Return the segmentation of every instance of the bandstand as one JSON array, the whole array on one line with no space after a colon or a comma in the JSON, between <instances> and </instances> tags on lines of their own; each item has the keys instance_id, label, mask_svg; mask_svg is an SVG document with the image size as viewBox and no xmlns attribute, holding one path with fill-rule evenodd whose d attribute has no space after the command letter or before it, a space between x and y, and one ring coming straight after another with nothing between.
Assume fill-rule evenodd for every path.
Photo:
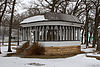
<instances>
[{"instance_id":1,"label":"bandstand","mask_svg":"<svg viewBox=\"0 0 100 67\"><path fill-rule=\"evenodd\" d=\"M30 41L30 45L34 43L35 42L37 42L44 46L50 47L51 46L57 47L60 46L69 46L76 45L80 45L80 36L81 26L84 24L80 23L80 22L77 17L70 15L65 14L53 13L47 13L43 15L39 15L31 17L26 19L21 22L22 38L23 41Z\"/></svg>"}]
</instances>

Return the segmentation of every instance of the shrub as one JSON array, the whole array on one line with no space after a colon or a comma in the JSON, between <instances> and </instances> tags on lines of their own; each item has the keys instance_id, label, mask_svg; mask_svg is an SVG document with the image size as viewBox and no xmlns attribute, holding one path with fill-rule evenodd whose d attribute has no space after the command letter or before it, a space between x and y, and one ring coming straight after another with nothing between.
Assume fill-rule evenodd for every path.
<instances>
[{"instance_id":1,"label":"shrub","mask_svg":"<svg viewBox=\"0 0 100 67\"><path fill-rule=\"evenodd\" d=\"M35 42L33 45L32 54L35 55L44 55L45 49L44 47Z\"/></svg>"}]
</instances>

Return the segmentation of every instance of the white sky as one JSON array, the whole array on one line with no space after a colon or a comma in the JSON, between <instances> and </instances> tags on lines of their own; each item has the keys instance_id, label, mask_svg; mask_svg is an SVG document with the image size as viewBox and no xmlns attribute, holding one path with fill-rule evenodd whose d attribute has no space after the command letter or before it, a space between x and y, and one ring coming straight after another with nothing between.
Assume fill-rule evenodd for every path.
<instances>
[{"instance_id":1,"label":"white sky","mask_svg":"<svg viewBox=\"0 0 100 67\"><path fill-rule=\"evenodd\" d=\"M16 6L15 10L16 9L18 13L22 13L22 12L26 11L26 9L32 5L33 5L33 1L35 0L16 0L16 4L17 2Z\"/></svg>"},{"instance_id":2,"label":"white sky","mask_svg":"<svg viewBox=\"0 0 100 67\"><path fill-rule=\"evenodd\" d=\"M26 8L33 7L34 7L34 2L35 1L35 3L38 3L39 5L38 0L20 0L16 0L16 4L17 2L16 6L15 11L16 9L19 14L24 12L28 9ZM46 2L42 2L45 3L46 5ZM68 6L71 7L71 5ZM51 0L47 0L49 1Z\"/></svg>"}]
</instances>

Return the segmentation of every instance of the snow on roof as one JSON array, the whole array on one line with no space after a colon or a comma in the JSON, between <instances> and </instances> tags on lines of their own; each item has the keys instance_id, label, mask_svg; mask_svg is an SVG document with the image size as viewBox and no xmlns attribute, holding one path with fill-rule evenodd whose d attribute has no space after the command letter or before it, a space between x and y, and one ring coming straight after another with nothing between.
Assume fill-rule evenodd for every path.
<instances>
[{"instance_id":1,"label":"snow on roof","mask_svg":"<svg viewBox=\"0 0 100 67\"><path fill-rule=\"evenodd\" d=\"M46 19L45 19L44 15L40 15L36 16L30 17L22 21L21 23L26 23L39 21L48 20Z\"/></svg>"}]
</instances>

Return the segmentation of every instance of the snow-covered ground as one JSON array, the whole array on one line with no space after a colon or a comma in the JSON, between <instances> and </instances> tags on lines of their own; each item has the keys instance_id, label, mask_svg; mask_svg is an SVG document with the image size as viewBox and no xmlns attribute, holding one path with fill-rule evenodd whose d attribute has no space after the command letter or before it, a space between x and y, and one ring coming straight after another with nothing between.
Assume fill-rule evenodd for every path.
<instances>
[{"instance_id":1,"label":"snow-covered ground","mask_svg":"<svg viewBox=\"0 0 100 67\"><path fill-rule=\"evenodd\" d=\"M85 55L88 55L86 56L95 57L100 57L100 54L94 53L89 53Z\"/></svg>"},{"instance_id":2,"label":"snow-covered ground","mask_svg":"<svg viewBox=\"0 0 100 67\"><path fill-rule=\"evenodd\" d=\"M81 51L88 53L96 51L96 48L86 48L86 47L85 43L84 45L81 45ZM93 45L89 44L90 47Z\"/></svg>"},{"instance_id":3,"label":"snow-covered ground","mask_svg":"<svg viewBox=\"0 0 100 67\"><path fill-rule=\"evenodd\" d=\"M50 59L46 59L32 58L26 58L12 57L5 57L1 56L3 55L8 52L6 52L7 50L7 46L2 46L2 54L0 56L0 67L100 67L100 60L96 60L95 58L89 58L84 55L86 54L81 54L68 58L64 58ZM14 49L13 52L15 52Z\"/></svg>"}]
</instances>

